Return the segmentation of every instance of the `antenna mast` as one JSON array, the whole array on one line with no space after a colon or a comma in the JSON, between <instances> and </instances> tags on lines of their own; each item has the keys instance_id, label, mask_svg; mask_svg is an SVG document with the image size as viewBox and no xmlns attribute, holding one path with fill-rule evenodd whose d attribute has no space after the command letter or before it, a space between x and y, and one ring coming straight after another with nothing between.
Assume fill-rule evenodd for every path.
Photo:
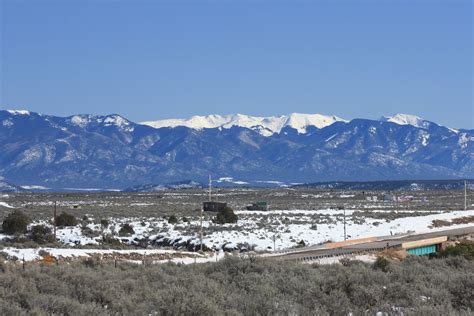
<instances>
[{"instance_id":1,"label":"antenna mast","mask_svg":"<svg viewBox=\"0 0 474 316\"><path fill-rule=\"evenodd\" d=\"M212 179L210 174L209 176L209 200L211 203L212 199Z\"/></svg>"}]
</instances>

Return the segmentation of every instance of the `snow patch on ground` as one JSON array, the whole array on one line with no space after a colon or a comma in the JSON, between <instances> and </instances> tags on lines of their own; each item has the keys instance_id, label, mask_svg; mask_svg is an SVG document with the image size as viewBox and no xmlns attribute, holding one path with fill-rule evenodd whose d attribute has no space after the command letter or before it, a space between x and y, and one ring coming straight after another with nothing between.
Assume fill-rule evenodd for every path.
<instances>
[{"instance_id":1,"label":"snow patch on ground","mask_svg":"<svg viewBox=\"0 0 474 316\"><path fill-rule=\"evenodd\" d=\"M249 182L237 180L233 180L235 179L231 177L222 177L217 180L215 180L215 182L220 183L231 183L239 185L244 185L249 184Z\"/></svg>"},{"instance_id":2,"label":"snow patch on ground","mask_svg":"<svg viewBox=\"0 0 474 316\"><path fill-rule=\"evenodd\" d=\"M136 254L144 257L157 254L167 254L171 255L171 259L161 260L153 260L154 263L164 263L169 262L185 264L212 262L220 260L226 255L222 252L211 254L201 254L193 252L185 252L172 250L156 249L120 250L90 249L79 249L57 248L29 248L21 249L9 247L1 250L11 256L16 256L19 260L32 261L41 260L44 258L38 253L45 252L56 258L85 258L97 255L102 255L106 254L119 256Z\"/></svg>"},{"instance_id":3,"label":"snow patch on ground","mask_svg":"<svg viewBox=\"0 0 474 316\"><path fill-rule=\"evenodd\" d=\"M5 202L1 202L0 200L0 206L2 206L8 208L16 208L12 206Z\"/></svg>"},{"instance_id":4,"label":"snow patch on ground","mask_svg":"<svg viewBox=\"0 0 474 316\"><path fill-rule=\"evenodd\" d=\"M48 190L49 188L39 185L24 185L20 187L24 189L27 190Z\"/></svg>"},{"instance_id":5,"label":"snow patch on ground","mask_svg":"<svg viewBox=\"0 0 474 316\"><path fill-rule=\"evenodd\" d=\"M323 265L332 264L340 264L342 259L346 258L352 261L352 260L356 260L371 264L373 264L376 260L376 255L372 255L368 254L370 255L357 255L355 256L351 255L345 256L327 257L315 259L313 260L303 261L303 263L312 264L316 263L319 264Z\"/></svg>"}]
</instances>

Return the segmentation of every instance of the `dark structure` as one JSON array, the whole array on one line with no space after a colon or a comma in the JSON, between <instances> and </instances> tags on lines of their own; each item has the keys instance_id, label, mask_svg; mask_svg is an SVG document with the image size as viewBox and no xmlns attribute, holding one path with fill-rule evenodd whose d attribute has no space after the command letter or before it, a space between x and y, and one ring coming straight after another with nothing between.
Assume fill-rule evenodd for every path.
<instances>
[{"instance_id":1,"label":"dark structure","mask_svg":"<svg viewBox=\"0 0 474 316\"><path fill-rule=\"evenodd\" d=\"M252 210L267 211L268 209L268 203L265 201L259 201L257 202L247 206L246 207L247 210Z\"/></svg>"},{"instance_id":2,"label":"dark structure","mask_svg":"<svg viewBox=\"0 0 474 316\"><path fill-rule=\"evenodd\" d=\"M203 210L206 212L221 212L227 207L227 203L222 202L206 201L208 202L203 202Z\"/></svg>"}]
</instances>

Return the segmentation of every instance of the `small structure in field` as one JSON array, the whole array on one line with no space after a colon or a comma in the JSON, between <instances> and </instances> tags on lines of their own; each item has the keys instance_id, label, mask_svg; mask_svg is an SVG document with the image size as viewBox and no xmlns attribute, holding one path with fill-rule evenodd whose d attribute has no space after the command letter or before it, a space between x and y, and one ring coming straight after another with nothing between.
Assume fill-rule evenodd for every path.
<instances>
[{"instance_id":1,"label":"small structure in field","mask_svg":"<svg viewBox=\"0 0 474 316\"><path fill-rule=\"evenodd\" d=\"M220 213L224 211L227 207L227 203L223 202L221 202L213 201L212 196L212 179L210 175L209 177L209 190L208 188L209 200L204 202L203 201L203 205L202 210L205 212L215 212Z\"/></svg>"},{"instance_id":2,"label":"small structure in field","mask_svg":"<svg viewBox=\"0 0 474 316\"><path fill-rule=\"evenodd\" d=\"M227 203L223 202L209 201L205 201L207 202L203 202L203 211L208 212L222 212L227 207Z\"/></svg>"},{"instance_id":3,"label":"small structure in field","mask_svg":"<svg viewBox=\"0 0 474 316\"><path fill-rule=\"evenodd\" d=\"M266 211L268 210L268 203L265 201L259 201L257 202L256 202L246 206L246 209L249 210Z\"/></svg>"}]
</instances>

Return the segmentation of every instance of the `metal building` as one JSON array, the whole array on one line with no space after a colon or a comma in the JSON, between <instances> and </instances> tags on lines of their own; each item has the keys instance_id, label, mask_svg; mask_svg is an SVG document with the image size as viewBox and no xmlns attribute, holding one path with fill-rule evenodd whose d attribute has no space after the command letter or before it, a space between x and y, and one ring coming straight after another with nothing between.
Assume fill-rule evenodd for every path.
<instances>
[{"instance_id":1,"label":"metal building","mask_svg":"<svg viewBox=\"0 0 474 316\"><path fill-rule=\"evenodd\" d=\"M224 210L227 207L227 203L221 202L209 201L205 201L207 202L203 202L203 210L206 212L220 212Z\"/></svg>"}]
</instances>

